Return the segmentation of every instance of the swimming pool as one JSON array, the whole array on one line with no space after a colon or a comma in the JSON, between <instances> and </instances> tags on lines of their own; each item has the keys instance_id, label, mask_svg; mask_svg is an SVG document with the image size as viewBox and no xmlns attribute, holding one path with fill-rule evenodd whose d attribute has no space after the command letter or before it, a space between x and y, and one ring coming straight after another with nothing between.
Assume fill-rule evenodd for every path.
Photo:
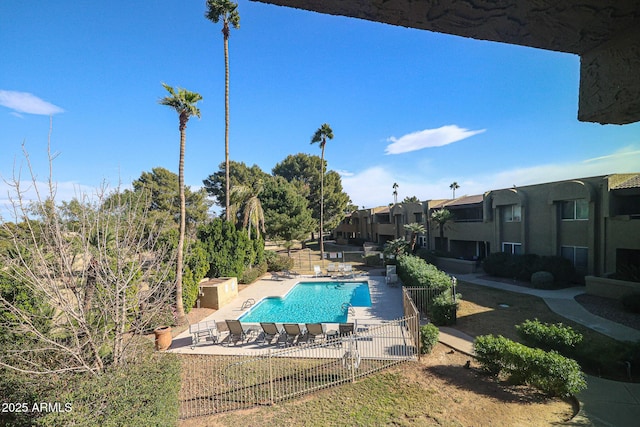
<instances>
[{"instance_id":1,"label":"swimming pool","mask_svg":"<svg viewBox=\"0 0 640 427\"><path fill-rule=\"evenodd\" d=\"M283 297L268 297L262 300L249 311L239 318L243 322L310 323L343 323L347 321L348 308L342 306L346 303L356 307L371 307L371 301L368 282L345 282L333 281L331 282L301 282L297 284Z\"/></svg>"}]
</instances>

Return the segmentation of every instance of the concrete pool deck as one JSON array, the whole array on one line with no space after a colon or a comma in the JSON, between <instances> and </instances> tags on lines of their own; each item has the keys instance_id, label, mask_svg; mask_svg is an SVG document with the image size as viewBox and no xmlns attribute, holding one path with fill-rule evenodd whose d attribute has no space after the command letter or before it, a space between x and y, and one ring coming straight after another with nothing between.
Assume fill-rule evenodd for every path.
<instances>
[{"instance_id":1,"label":"concrete pool deck","mask_svg":"<svg viewBox=\"0 0 640 427\"><path fill-rule=\"evenodd\" d=\"M245 302L251 299L255 301L254 305L264 298L271 296L285 296L298 282L315 282L338 281L353 282L368 281L371 300L371 307L353 307L353 312L348 315L347 322L374 324L403 317L401 287L391 287L386 284L384 276L368 275L357 275L353 278L300 276L291 279L274 280L266 276L240 291L236 298L200 322L215 321L219 324L223 324L228 319L237 319L251 309L245 306ZM259 351L263 351L267 348L276 346L268 346L252 339L248 342L225 346L203 341L191 350L192 339L188 329L173 338L169 352L192 354L234 354ZM243 322L243 326L261 332L260 324ZM326 324L328 330L337 330L337 324Z\"/></svg>"}]
</instances>

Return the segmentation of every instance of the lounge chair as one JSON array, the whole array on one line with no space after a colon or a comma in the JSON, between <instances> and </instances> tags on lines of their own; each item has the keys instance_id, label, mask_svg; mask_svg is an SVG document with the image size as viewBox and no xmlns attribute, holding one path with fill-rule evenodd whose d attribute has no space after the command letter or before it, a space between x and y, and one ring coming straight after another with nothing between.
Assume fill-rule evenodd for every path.
<instances>
[{"instance_id":1,"label":"lounge chair","mask_svg":"<svg viewBox=\"0 0 640 427\"><path fill-rule=\"evenodd\" d=\"M314 265L314 274L316 278L321 275L322 275L322 271L320 266L316 265Z\"/></svg>"},{"instance_id":2,"label":"lounge chair","mask_svg":"<svg viewBox=\"0 0 640 427\"><path fill-rule=\"evenodd\" d=\"M338 271L335 263L329 263L327 266L327 272L328 274L332 273L336 273L334 272Z\"/></svg>"},{"instance_id":3,"label":"lounge chair","mask_svg":"<svg viewBox=\"0 0 640 427\"><path fill-rule=\"evenodd\" d=\"M269 322L264 323L260 323L263 331L263 338L262 342L264 343L268 342L271 343L276 337L276 342L278 341L280 336L282 332L278 329L275 323Z\"/></svg>"},{"instance_id":4,"label":"lounge chair","mask_svg":"<svg viewBox=\"0 0 640 427\"><path fill-rule=\"evenodd\" d=\"M300 328L299 324L295 323L283 323L284 330L286 334L286 340L285 345L291 344L291 345L300 343L300 340L305 336L305 332Z\"/></svg>"},{"instance_id":5,"label":"lounge chair","mask_svg":"<svg viewBox=\"0 0 640 427\"><path fill-rule=\"evenodd\" d=\"M344 264L343 271L345 276L348 276L349 278L353 278L353 269L351 264Z\"/></svg>"},{"instance_id":6,"label":"lounge chair","mask_svg":"<svg viewBox=\"0 0 640 427\"><path fill-rule=\"evenodd\" d=\"M311 341L315 341L317 337L323 337L325 336L325 332L324 327L322 323L308 323L304 326L306 327L308 339Z\"/></svg>"},{"instance_id":7,"label":"lounge chair","mask_svg":"<svg viewBox=\"0 0 640 427\"><path fill-rule=\"evenodd\" d=\"M339 335L342 336L348 336L353 334L354 332L355 326L354 328L354 323L343 323L339 324Z\"/></svg>"},{"instance_id":8,"label":"lounge chair","mask_svg":"<svg viewBox=\"0 0 640 427\"><path fill-rule=\"evenodd\" d=\"M244 329L240 321L238 320L225 320L229 331L228 341L231 342L233 341L235 345L239 341L245 341L247 338L247 334Z\"/></svg>"},{"instance_id":9,"label":"lounge chair","mask_svg":"<svg viewBox=\"0 0 640 427\"><path fill-rule=\"evenodd\" d=\"M220 337L220 333L214 320L211 320L189 325L189 332L192 336L192 340L191 349L195 348L201 340L207 341L211 341L213 343L217 343Z\"/></svg>"}]
</instances>

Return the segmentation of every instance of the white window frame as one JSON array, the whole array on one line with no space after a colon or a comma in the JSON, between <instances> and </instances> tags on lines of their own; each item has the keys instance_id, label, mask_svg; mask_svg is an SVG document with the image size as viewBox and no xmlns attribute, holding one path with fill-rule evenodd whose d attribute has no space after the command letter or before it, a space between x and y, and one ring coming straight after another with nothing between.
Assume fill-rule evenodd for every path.
<instances>
[{"instance_id":1,"label":"white window frame","mask_svg":"<svg viewBox=\"0 0 640 427\"><path fill-rule=\"evenodd\" d=\"M515 204L511 205L506 205L502 207L503 211L502 216L504 222L521 222L522 209L521 205ZM518 215L516 215L516 207L518 211Z\"/></svg>"},{"instance_id":2,"label":"white window frame","mask_svg":"<svg viewBox=\"0 0 640 427\"><path fill-rule=\"evenodd\" d=\"M585 199L575 199L571 200L565 200L561 201L560 206L560 214L562 221L587 221L589 218L589 202ZM582 201L586 203L587 214L587 218L578 218L578 201ZM572 203L572 217L564 218L564 203Z\"/></svg>"},{"instance_id":3,"label":"white window frame","mask_svg":"<svg viewBox=\"0 0 640 427\"><path fill-rule=\"evenodd\" d=\"M511 254L521 254L522 252L522 244L518 242L502 242L502 252L506 252ZM513 250L517 247L521 248L519 249L521 250L517 253ZM507 247L511 248L510 249L509 253L504 249Z\"/></svg>"}]
</instances>

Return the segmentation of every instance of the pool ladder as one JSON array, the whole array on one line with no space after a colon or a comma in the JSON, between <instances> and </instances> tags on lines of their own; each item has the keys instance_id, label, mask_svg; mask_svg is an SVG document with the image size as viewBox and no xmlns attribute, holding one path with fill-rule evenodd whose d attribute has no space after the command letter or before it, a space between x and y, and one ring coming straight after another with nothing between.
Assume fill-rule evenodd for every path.
<instances>
[{"instance_id":1,"label":"pool ladder","mask_svg":"<svg viewBox=\"0 0 640 427\"><path fill-rule=\"evenodd\" d=\"M343 303L341 307L341 310L346 311L348 311L348 314L351 315L355 315L355 310L353 306L349 303Z\"/></svg>"},{"instance_id":2,"label":"pool ladder","mask_svg":"<svg viewBox=\"0 0 640 427\"><path fill-rule=\"evenodd\" d=\"M249 298L242 303L241 310L249 308L253 305L255 304L255 300L253 298Z\"/></svg>"}]
</instances>

